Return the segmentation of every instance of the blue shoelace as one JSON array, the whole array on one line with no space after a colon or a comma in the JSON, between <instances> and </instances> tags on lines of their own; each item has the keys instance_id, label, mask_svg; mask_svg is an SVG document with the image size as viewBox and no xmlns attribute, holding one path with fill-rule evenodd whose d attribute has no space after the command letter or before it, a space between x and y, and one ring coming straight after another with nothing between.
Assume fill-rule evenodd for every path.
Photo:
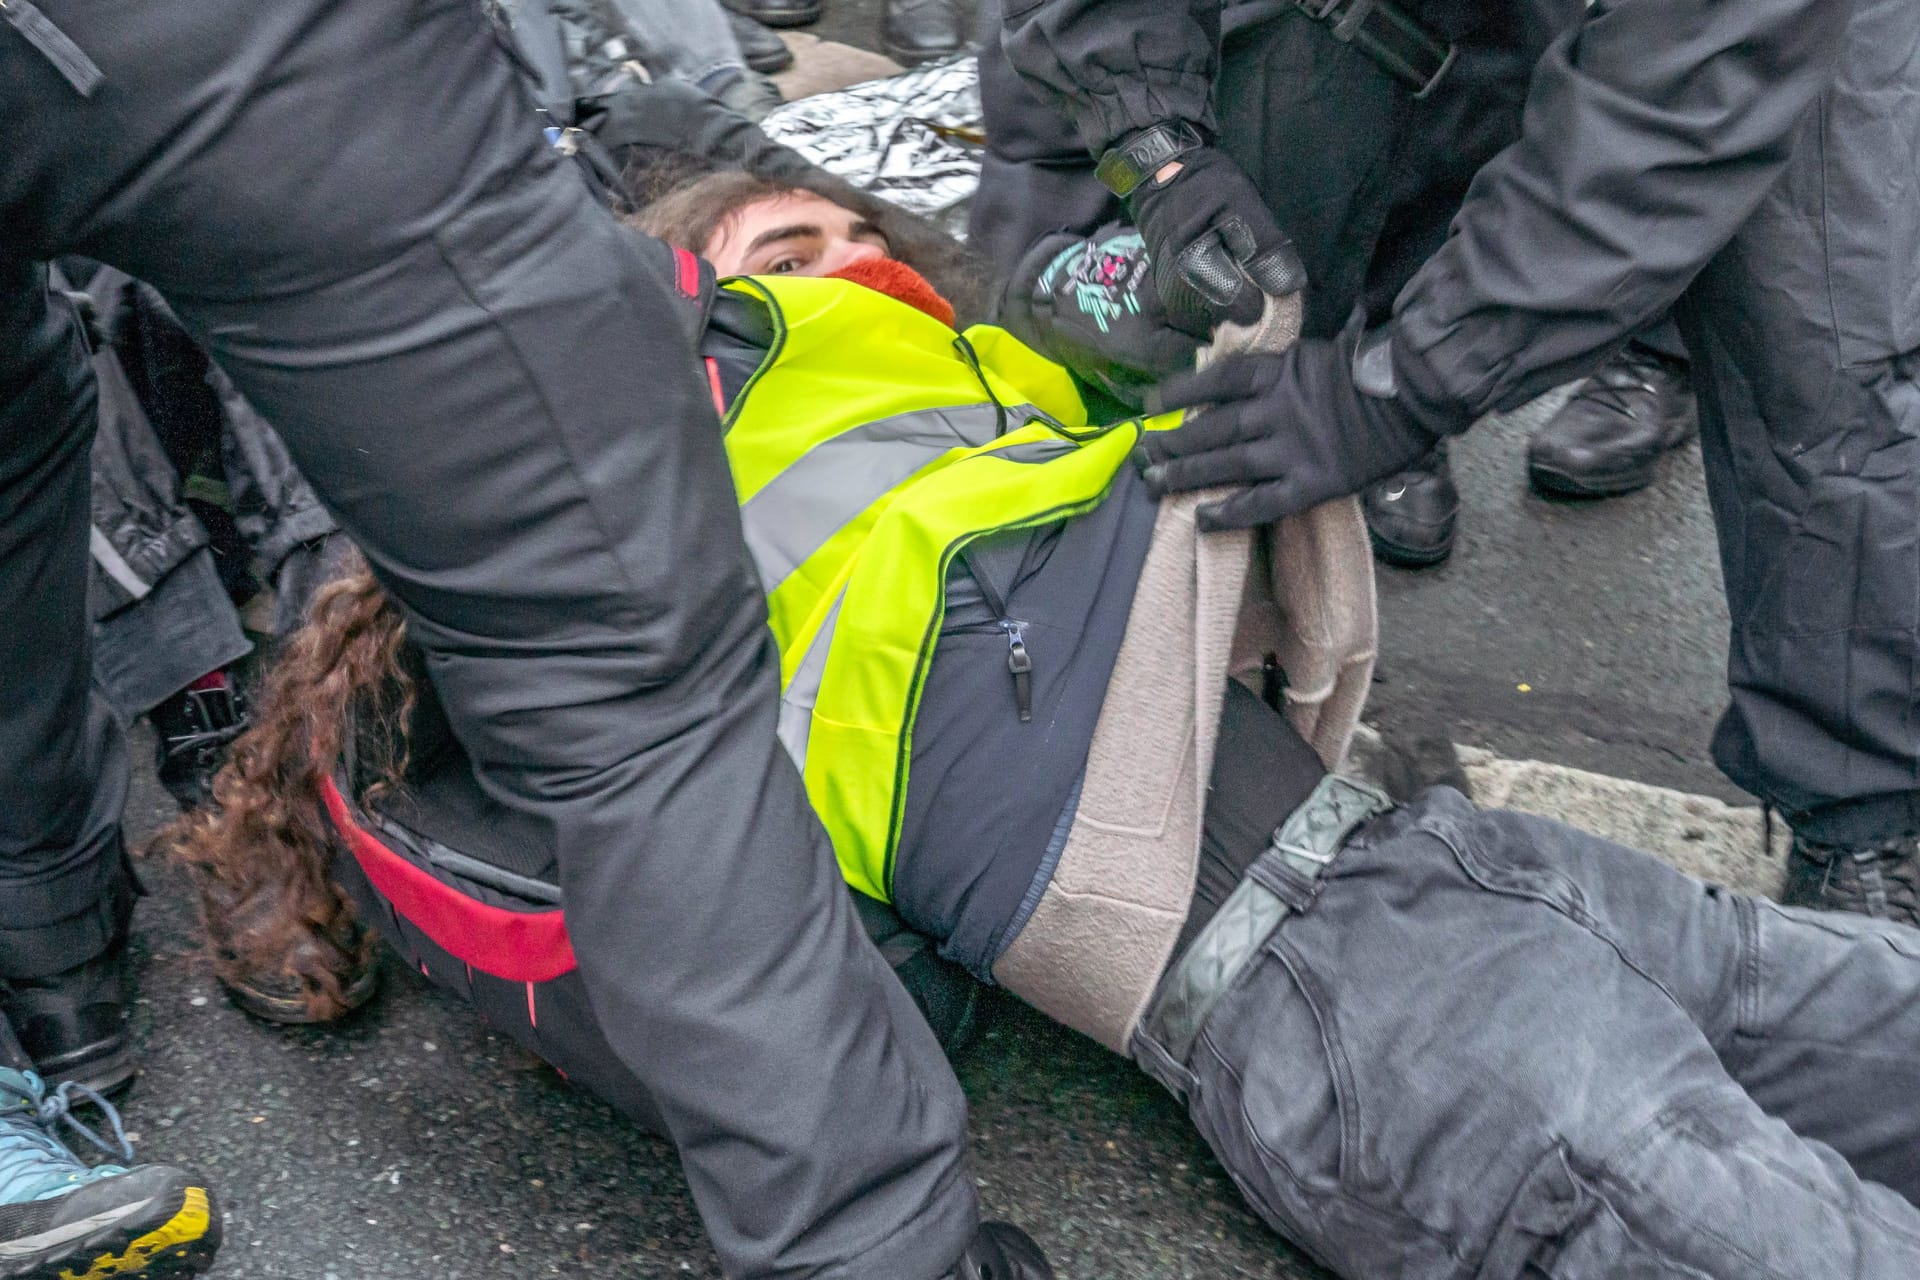
<instances>
[{"instance_id":1,"label":"blue shoelace","mask_svg":"<svg viewBox=\"0 0 1920 1280\"><path fill-rule=\"evenodd\" d=\"M55 1134L55 1126L62 1124L104 1153L130 1165L134 1157L117 1110L93 1089L68 1081L49 1094L36 1073L0 1073L0 1107L10 1100L15 1105L0 1111L0 1203L12 1204L59 1194L90 1181L126 1172L123 1165L86 1166ZM107 1120L111 1141L72 1114L76 1101L92 1101Z\"/></svg>"}]
</instances>

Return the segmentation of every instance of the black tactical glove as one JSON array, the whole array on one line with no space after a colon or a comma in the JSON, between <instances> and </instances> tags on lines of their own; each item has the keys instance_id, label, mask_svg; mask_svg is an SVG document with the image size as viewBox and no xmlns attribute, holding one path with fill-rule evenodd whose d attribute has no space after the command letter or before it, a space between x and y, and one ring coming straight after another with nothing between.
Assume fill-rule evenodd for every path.
<instances>
[{"instance_id":1,"label":"black tactical glove","mask_svg":"<svg viewBox=\"0 0 1920 1280\"><path fill-rule=\"evenodd\" d=\"M1173 326L1203 341L1226 319L1249 325L1260 318L1264 295L1283 296L1299 291L1307 282L1306 270L1289 237L1281 230L1254 185L1234 162L1212 147L1204 146L1178 154L1181 169L1164 183L1148 174L1126 199L1152 258L1155 281Z\"/></svg>"},{"instance_id":2,"label":"black tactical glove","mask_svg":"<svg viewBox=\"0 0 1920 1280\"><path fill-rule=\"evenodd\" d=\"M1146 392L1165 376L1192 369L1198 342L1170 325L1150 275L1150 263L1141 234L1120 224L1108 224L1085 239L1067 231L1042 238L1024 257L1012 275L997 310L997 322L1027 344L1134 413L1142 409Z\"/></svg>"},{"instance_id":3,"label":"black tactical glove","mask_svg":"<svg viewBox=\"0 0 1920 1280\"><path fill-rule=\"evenodd\" d=\"M1470 425L1466 414L1456 407L1415 396L1392 372L1390 346L1370 342L1357 364L1363 331L1357 321L1334 340L1303 340L1282 353L1234 356L1198 373L1171 379L1148 398L1152 412L1204 406L1186 425L1171 432L1148 432L1140 447L1148 487L1156 494L1226 485L1248 485L1245 491L1199 510L1203 530L1262 525L1362 489L1424 457L1441 439Z\"/></svg>"}]
</instances>

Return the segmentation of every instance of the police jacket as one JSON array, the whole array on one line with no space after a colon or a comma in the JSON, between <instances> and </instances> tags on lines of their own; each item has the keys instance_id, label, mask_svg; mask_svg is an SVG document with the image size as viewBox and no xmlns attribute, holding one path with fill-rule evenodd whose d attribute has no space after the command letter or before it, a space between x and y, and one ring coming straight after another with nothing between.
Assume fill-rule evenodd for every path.
<instances>
[{"instance_id":1,"label":"police jacket","mask_svg":"<svg viewBox=\"0 0 1920 1280\"><path fill-rule=\"evenodd\" d=\"M336 525L295 466L278 436L184 332L156 292L111 268L98 268L86 284L101 344L93 357L100 401L100 422L92 450L92 574L88 603L96 621L143 599L161 579L208 542L208 534L186 504L177 459L205 449L226 486L224 498L249 549L270 574L299 544L334 533Z\"/></svg>"},{"instance_id":2,"label":"police jacket","mask_svg":"<svg viewBox=\"0 0 1920 1280\"><path fill-rule=\"evenodd\" d=\"M1837 300L1867 324L1896 330L1881 355L1920 346L1920 190L1914 176L1912 128L1888 127L1913 95L1914 6L1866 0L1599 0L1576 27L1554 42L1535 73L1521 139L1481 171L1445 245L1403 291L1396 308L1396 364L1429 395L1458 403L1469 415L1510 408L1583 371L1668 308L1781 179L1797 137L1846 58L1852 90L1831 107L1858 116L1838 136L1845 154L1825 156L1825 179L1810 182L1806 252L1819 259L1832 250L1822 234L1840 236L1839 255L1872 296ZM1211 127L1209 96L1218 43L1219 0L1009 0L1003 41L1020 73L1063 99L1092 151L1131 131L1171 117ZM1405 8L1451 39L1462 38L1505 7L1459 0L1405 1Z\"/></svg>"}]
</instances>

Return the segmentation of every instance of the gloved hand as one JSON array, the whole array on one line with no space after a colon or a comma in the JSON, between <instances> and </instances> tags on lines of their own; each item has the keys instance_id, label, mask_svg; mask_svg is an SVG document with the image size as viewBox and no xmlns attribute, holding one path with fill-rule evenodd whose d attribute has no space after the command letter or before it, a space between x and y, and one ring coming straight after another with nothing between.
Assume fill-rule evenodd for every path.
<instances>
[{"instance_id":1,"label":"gloved hand","mask_svg":"<svg viewBox=\"0 0 1920 1280\"><path fill-rule=\"evenodd\" d=\"M1185 425L1172 431L1146 433L1139 450L1148 487L1156 494L1226 485L1248 485L1244 491L1198 511L1200 528L1211 530L1262 525L1362 489L1424 457L1444 436L1466 428L1468 416L1457 407L1419 399L1391 375L1389 347L1370 345L1364 362L1366 390L1355 372L1363 330L1357 321L1334 340L1303 340L1282 353L1233 356L1194 374L1171 379L1148 398L1151 412L1203 406Z\"/></svg>"},{"instance_id":2,"label":"gloved hand","mask_svg":"<svg viewBox=\"0 0 1920 1280\"><path fill-rule=\"evenodd\" d=\"M996 321L1027 344L1134 412L1142 408L1146 392L1165 376L1192 369L1198 342L1170 325L1150 276L1150 263L1141 234L1121 224L1108 224L1084 239L1066 231L1042 238L1022 259L1012 275L997 310Z\"/></svg>"},{"instance_id":3,"label":"gloved hand","mask_svg":"<svg viewBox=\"0 0 1920 1280\"><path fill-rule=\"evenodd\" d=\"M1203 341L1226 319L1248 325L1259 319L1264 295L1284 296L1302 289L1308 281L1305 268L1289 237L1280 229L1261 196L1237 164L1216 149L1204 146L1179 157L1180 170L1165 182L1150 176L1126 199L1152 259L1155 282L1173 326Z\"/></svg>"}]
</instances>

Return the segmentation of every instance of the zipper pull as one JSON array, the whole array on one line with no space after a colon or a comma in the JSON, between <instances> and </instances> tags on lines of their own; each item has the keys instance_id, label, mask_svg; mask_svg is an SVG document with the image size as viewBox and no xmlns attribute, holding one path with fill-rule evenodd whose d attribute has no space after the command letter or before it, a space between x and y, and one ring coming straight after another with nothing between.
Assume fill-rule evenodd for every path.
<instances>
[{"instance_id":1,"label":"zipper pull","mask_svg":"<svg viewBox=\"0 0 1920 1280\"><path fill-rule=\"evenodd\" d=\"M1020 722L1025 723L1032 721L1032 662L1019 622L1003 621L1001 625L1007 632L1009 645L1008 668L1013 677Z\"/></svg>"}]
</instances>

